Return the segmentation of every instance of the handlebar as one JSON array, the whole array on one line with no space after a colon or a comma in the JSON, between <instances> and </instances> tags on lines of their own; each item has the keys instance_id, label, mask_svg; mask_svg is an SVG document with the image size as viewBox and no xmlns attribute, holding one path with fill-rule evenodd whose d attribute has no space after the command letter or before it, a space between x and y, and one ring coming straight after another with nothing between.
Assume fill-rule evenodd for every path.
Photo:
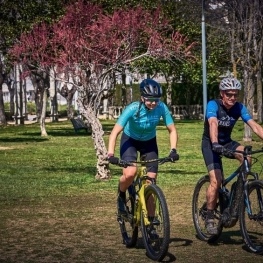
<instances>
[{"instance_id":1,"label":"handlebar","mask_svg":"<svg viewBox=\"0 0 263 263\"><path fill-rule=\"evenodd\" d=\"M138 161L133 161L119 160L119 163L115 165L117 165L121 167L127 168L129 166L135 166L135 164L140 164L144 165L148 163L158 162L159 164L163 164L167 162L175 162L173 161L172 161L170 157L162 157L164 158L150 159L152 160Z\"/></svg>"},{"instance_id":2,"label":"handlebar","mask_svg":"<svg viewBox=\"0 0 263 263\"><path fill-rule=\"evenodd\" d=\"M244 151L236 150L232 150L224 148L222 154L223 155L230 153L238 153L243 155L244 156L252 155L258 153L263 153L263 146L261 149L257 150L252 150L252 146L245 146Z\"/></svg>"}]
</instances>

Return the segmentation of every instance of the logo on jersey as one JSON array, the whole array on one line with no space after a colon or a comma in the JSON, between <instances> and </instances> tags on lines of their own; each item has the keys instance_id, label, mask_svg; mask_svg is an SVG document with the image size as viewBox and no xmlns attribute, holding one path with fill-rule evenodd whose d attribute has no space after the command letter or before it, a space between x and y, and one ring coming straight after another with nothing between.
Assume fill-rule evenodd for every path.
<instances>
[{"instance_id":1,"label":"logo on jersey","mask_svg":"<svg viewBox=\"0 0 263 263\"><path fill-rule=\"evenodd\" d=\"M218 124L219 126L228 127L233 126L234 122L235 124L235 119L232 117L228 116L224 116L222 117L218 120Z\"/></svg>"}]
</instances>

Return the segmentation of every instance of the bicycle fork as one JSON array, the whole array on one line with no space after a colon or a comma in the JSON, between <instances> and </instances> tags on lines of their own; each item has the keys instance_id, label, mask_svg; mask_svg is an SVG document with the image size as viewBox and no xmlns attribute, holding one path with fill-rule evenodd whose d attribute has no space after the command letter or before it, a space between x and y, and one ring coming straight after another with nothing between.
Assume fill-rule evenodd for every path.
<instances>
[{"instance_id":1,"label":"bicycle fork","mask_svg":"<svg viewBox=\"0 0 263 263\"><path fill-rule=\"evenodd\" d=\"M247 213L250 219L257 219L258 215L253 214L253 212L251 207L251 203L249 197L249 188L248 190L249 181L246 181L244 185L244 199L246 210ZM261 214L263 211L263 200L262 195L260 189L256 189L256 193L258 202L258 204L260 208ZM253 173L249 173L254 177L254 180L258 180L258 174Z\"/></svg>"},{"instance_id":2,"label":"bicycle fork","mask_svg":"<svg viewBox=\"0 0 263 263\"><path fill-rule=\"evenodd\" d=\"M140 202L136 202L135 213L136 213L135 217L137 220L137 224L140 220L141 216L142 213L142 218L144 221L144 225L150 225L150 222L148 218L147 206L144 194L145 193L145 189L147 186L147 184L144 184L140 189L138 193L137 192Z\"/></svg>"}]
</instances>

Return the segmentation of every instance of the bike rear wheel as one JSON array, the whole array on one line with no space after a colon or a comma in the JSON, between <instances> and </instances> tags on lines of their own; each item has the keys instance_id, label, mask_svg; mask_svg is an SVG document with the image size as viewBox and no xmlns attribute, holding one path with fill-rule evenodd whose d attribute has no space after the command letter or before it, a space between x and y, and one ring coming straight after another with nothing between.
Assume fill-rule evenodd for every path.
<instances>
[{"instance_id":1,"label":"bike rear wheel","mask_svg":"<svg viewBox=\"0 0 263 263\"><path fill-rule=\"evenodd\" d=\"M221 218L220 209L220 202L218 201L216 205L215 212L215 217L214 221L217 226L218 230L218 234L216 235L210 235L207 231L205 226L205 222L207 214L206 199L206 192L208 187L210 183L209 176L207 175L203 177L197 182L197 183L195 187L193 196L192 201L192 214L194 225L197 235L198 238L203 241L211 242L215 242L220 236L222 232L222 226L220 223L220 216Z\"/></svg>"},{"instance_id":2,"label":"bike rear wheel","mask_svg":"<svg viewBox=\"0 0 263 263\"><path fill-rule=\"evenodd\" d=\"M151 184L146 187L145 192L145 200L147 205L149 201L152 204L151 211L154 211L154 215L152 219L151 223L148 227L144 224L143 213L141 215L141 228L143 240L144 245L147 252L148 257L156 261L161 261L166 255L168 251L170 239L170 222L168 209L165 197L162 191L156 184ZM151 214L148 208L148 215Z\"/></svg>"},{"instance_id":3,"label":"bike rear wheel","mask_svg":"<svg viewBox=\"0 0 263 263\"><path fill-rule=\"evenodd\" d=\"M240 210L240 227L243 238L247 248L253 253L262 254L263 252L263 182L256 180L249 182L248 188L248 198L249 200L245 200L241 203ZM248 201L251 207L251 212L247 205L247 201Z\"/></svg>"},{"instance_id":4,"label":"bike rear wheel","mask_svg":"<svg viewBox=\"0 0 263 263\"><path fill-rule=\"evenodd\" d=\"M128 247L133 247L136 245L138 236L138 225L135 224L134 216L135 198L135 189L133 185L131 185L126 193L126 197L128 194L128 198L126 198L126 204L127 216L119 215L118 213L117 220L118 221L120 228L121 234L123 239L123 243Z\"/></svg>"}]
</instances>

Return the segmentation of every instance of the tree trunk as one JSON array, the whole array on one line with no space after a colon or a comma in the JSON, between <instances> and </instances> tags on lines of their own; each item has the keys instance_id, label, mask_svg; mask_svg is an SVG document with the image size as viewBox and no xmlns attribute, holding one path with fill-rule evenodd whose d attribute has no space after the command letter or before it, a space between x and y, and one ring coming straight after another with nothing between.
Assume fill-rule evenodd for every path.
<instances>
[{"instance_id":1,"label":"tree trunk","mask_svg":"<svg viewBox=\"0 0 263 263\"><path fill-rule=\"evenodd\" d=\"M257 74L257 122L262 123L263 121L263 111L262 98L263 100L262 93L262 72L260 68Z\"/></svg>"},{"instance_id":2,"label":"tree trunk","mask_svg":"<svg viewBox=\"0 0 263 263\"><path fill-rule=\"evenodd\" d=\"M91 105L80 105L80 100L78 100L79 104L79 109L82 116L91 124L92 132L92 137L94 144L94 149L96 150L97 162L97 172L95 176L96 179L101 180L109 179L110 178L110 174L108 162L106 161L107 151L104 140L103 139L104 132L101 124L99 120L96 116L96 112L89 106Z\"/></svg>"},{"instance_id":3,"label":"tree trunk","mask_svg":"<svg viewBox=\"0 0 263 263\"><path fill-rule=\"evenodd\" d=\"M10 95L10 106L9 110L10 112L10 116L14 116L15 112L15 103L14 99L15 93L14 82L10 80L11 81L7 81L7 83L5 84L7 84Z\"/></svg>"},{"instance_id":4,"label":"tree trunk","mask_svg":"<svg viewBox=\"0 0 263 263\"><path fill-rule=\"evenodd\" d=\"M171 109L172 101L172 83L170 78L168 77L166 77L167 88L166 93L166 103L169 109Z\"/></svg>"},{"instance_id":5,"label":"tree trunk","mask_svg":"<svg viewBox=\"0 0 263 263\"><path fill-rule=\"evenodd\" d=\"M4 106L3 93L2 89L2 85L3 81L2 84L0 80L0 125L2 125L6 126L7 124L5 113Z\"/></svg>"},{"instance_id":6,"label":"tree trunk","mask_svg":"<svg viewBox=\"0 0 263 263\"><path fill-rule=\"evenodd\" d=\"M243 79L245 80L244 83L245 88L244 91L244 103L246 106L251 115L253 116L254 99L255 87L255 86L251 77L248 71L245 71L244 77L245 76L247 76ZM250 128L248 125L244 124L244 135L243 140L246 141L252 141L252 133Z\"/></svg>"},{"instance_id":7,"label":"tree trunk","mask_svg":"<svg viewBox=\"0 0 263 263\"><path fill-rule=\"evenodd\" d=\"M70 119L74 117L74 109L72 104L75 92L76 92L77 88L74 84L70 90L67 85L66 83L61 89L59 92L61 96L62 96L66 99L67 103L67 115L68 119Z\"/></svg>"},{"instance_id":8,"label":"tree trunk","mask_svg":"<svg viewBox=\"0 0 263 263\"><path fill-rule=\"evenodd\" d=\"M48 136L47 132L46 131L45 124L47 103L47 89L44 89L43 96L42 111L41 110L40 122L41 136Z\"/></svg>"}]
</instances>

